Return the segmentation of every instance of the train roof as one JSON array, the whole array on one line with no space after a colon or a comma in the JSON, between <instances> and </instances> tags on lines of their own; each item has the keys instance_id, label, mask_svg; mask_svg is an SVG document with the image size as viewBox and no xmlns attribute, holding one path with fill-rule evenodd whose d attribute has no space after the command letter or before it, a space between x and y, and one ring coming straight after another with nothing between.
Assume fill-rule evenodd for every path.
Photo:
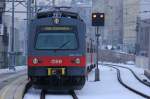
<instances>
[{"instance_id":1,"label":"train roof","mask_svg":"<svg viewBox=\"0 0 150 99\"><path fill-rule=\"evenodd\" d=\"M70 18L82 20L78 13L66 11L57 11L58 12L61 14L61 17L70 17ZM45 12L41 12L37 13L36 17L37 19L49 17L53 17L53 15L56 11L47 11Z\"/></svg>"}]
</instances>

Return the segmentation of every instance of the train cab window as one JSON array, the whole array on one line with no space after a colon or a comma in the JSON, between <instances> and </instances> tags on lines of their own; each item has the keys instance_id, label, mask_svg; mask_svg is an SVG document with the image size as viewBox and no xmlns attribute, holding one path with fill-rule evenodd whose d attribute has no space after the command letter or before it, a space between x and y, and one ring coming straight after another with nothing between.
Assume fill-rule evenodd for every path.
<instances>
[{"instance_id":1,"label":"train cab window","mask_svg":"<svg viewBox=\"0 0 150 99\"><path fill-rule=\"evenodd\" d=\"M78 45L77 39L75 33L38 33L35 47L36 47L36 49L42 50L46 50L53 49L51 50L55 49L62 50L68 50L66 49L70 50L77 49Z\"/></svg>"}]
</instances>

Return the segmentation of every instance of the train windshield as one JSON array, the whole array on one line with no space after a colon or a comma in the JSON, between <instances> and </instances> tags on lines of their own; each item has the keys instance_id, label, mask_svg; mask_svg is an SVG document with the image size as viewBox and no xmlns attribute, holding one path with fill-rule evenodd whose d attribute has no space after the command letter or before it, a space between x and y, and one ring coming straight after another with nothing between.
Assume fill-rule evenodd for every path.
<instances>
[{"instance_id":1,"label":"train windshield","mask_svg":"<svg viewBox=\"0 0 150 99\"><path fill-rule=\"evenodd\" d=\"M37 39L36 42L36 49L43 50L48 50L50 49L55 50L55 49L62 50L60 49L65 50L70 50L77 49L77 43L78 45L77 40L75 33L38 33Z\"/></svg>"}]
</instances>

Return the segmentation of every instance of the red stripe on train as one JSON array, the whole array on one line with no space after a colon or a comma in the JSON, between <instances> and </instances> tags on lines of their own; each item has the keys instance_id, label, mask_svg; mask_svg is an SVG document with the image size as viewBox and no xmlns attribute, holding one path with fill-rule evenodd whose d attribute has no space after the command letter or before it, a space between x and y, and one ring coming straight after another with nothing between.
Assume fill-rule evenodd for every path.
<instances>
[{"instance_id":1,"label":"red stripe on train","mask_svg":"<svg viewBox=\"0 0 150 99\"><path fill-rule=\"evenodd\" d=\"M29 67L34 66L74 66L85 67L86 65L86 57L84 56L29 56L28 59L28 65ZM38 59L38 61L35 65L35 60L33 63L33 61L35 58L37 62ZM79 62L80 59L80 63L78 63L75 62L76 58L78 61Z\"/></svg>"}]
</instances>

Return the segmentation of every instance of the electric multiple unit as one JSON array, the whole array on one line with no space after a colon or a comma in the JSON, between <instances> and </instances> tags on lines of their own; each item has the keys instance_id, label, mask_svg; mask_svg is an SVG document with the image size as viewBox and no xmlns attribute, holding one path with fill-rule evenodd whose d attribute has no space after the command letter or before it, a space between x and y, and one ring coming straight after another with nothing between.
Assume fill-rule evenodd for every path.
<instances>
[{"instance_id":1,"label":"electric multiple unit","mask_svg":"<svg viewBox=\"0 0 150 99\"><path fill-rule=\"evenodd\" d=\"M91 69L95 67L95 45L91 43L90 37L86 36L86 25L84 22L77 13L61 11L51 11L49 12L42 12L37 14L36 18L31 21L30 26L30 31L28 34L28 75L33 85L38 88L47 89L54 89L58 90L63 89L80 89L84 86L86 79L87 74Z\"/></svg>"}]
</instances>

